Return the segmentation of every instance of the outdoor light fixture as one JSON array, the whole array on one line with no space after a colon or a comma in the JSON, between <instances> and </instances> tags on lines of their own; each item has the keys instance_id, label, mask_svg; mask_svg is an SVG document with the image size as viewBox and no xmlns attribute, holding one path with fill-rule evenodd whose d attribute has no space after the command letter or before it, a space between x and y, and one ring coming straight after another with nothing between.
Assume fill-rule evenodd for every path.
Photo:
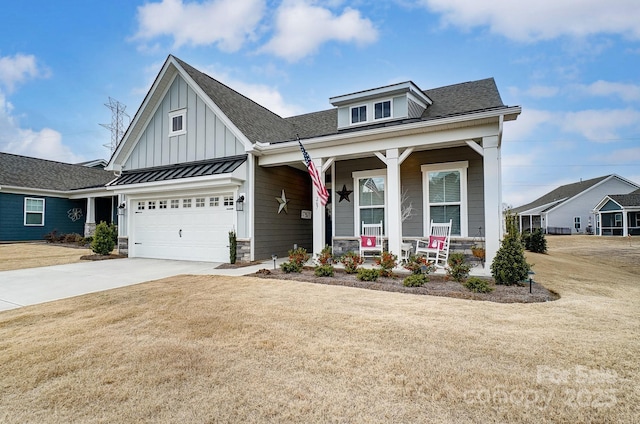
<instances>
[{"instance_id":1,"label":"outdoor light fixture","mask_svg":"<svg viewBox=\"0 0 640 424\"><path fill-rule=\"evenodd\" d=\"M532 276L535 275L535 272L531 270L528 271L529 276L530 294L532 293L532 285L533 281Z\"/></svg>"},{"instance_id":2,"label":"outdoor light fixture","mask_svg":"<svg viewBox=\"0 0 640 424\"><path fill-rule=\"evenodd\" d=\"M273 268L275 271L276 267L276 261L278 257L278 256L274 254L272 256L273 264Z\"/></svg>"},{"instance_id":3,"label":"outdoor light fixture","mask_svg":"<svg viewBox=\"0 0 640 424\"><path fill-rule=\"evenodd\" d=\"M244 209L244 204L245 198L243 194L241 194L236 201L236 210L239 211L243 211Z\"/></svg>"},{"instance_id":4,"label":"outdoor light fixture","mask_svg":"<svg viewBox=\"0 0 640 424\"><path fill-rule=\"evenodd\" d=\"M126 203L122 202L118 207L118 215L124 215L124 212L126 207Z\"/></svg>"}]
</instances>

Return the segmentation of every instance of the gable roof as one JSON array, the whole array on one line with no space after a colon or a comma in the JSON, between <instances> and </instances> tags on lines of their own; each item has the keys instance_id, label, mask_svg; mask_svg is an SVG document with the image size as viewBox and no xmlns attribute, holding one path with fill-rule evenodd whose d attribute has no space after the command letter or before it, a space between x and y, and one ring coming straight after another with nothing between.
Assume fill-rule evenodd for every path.
<instances>
[{"instance_id":1,"label":"gable roof","mask_svg":"<svg viewBox=\"0 0 640 424\"><path fill-rule=\"evenodd\" d=\"M536 209L535 214L546 211L560 204L601 183L608 179L617 178L628 183L628 181L614 174L602 176L561 186L544 195L530 203L512 209L513 213L531 212Z\"/></svg>"},{"instance_id":2,"label":"gable roof","mask_svg":"<svg viewBox=\"0 0 640 424\"><path fill-rule=\"evenodd\" d=\"M25 188L61 191L67 191L105 186L110 181L114 179L113 173L98 169L77 165L0 152L0 186L11 186Z\"/></svg>"},{"instance_id":3,"label":"gable roof","mask_svg":"<svg viewBox=\"0 0 640 424\"><path fill-rule=\"evenodd\" d=\"M640 207L640 189L635 191L628 194L623 195L621 194L611 195L607 196L623 207Z\"/></svg>"}]
</instances>

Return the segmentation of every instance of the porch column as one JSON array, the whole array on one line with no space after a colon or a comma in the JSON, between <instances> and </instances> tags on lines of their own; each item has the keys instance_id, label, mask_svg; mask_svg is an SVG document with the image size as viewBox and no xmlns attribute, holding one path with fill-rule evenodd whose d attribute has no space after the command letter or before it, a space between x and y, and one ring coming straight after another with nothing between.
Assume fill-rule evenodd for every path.
<instances>
[{"instance_id":1,"label":"porch column","mask_svg":"<svg viewBox=\"0 0 640 424\"><path fill-rule=\"evenodd\" d=\"M623 234L621 234L625 237L629 234L628 231L629 227L628 212L625 211L623 207L622 211L623 225Z\"/></svg>"},{"instance_id":2,"label":"porch column","mask_svg":"<svg viewBox=\"0 0 640 424\"><path fill-rule=\"evenodd\" d=\"M499 148L499 136L495 136L483 137L484 156L483 157L484 179L485 237L485 247L486 251L485 268L485 274L490 276L490 267L500 246L502 222L501 207L501 160Z\"/></svg>"},{"instance_id":3,"label":"porch column","mask_svg":"<svg viewBox=\"0 0 640 424\"><path fill-rule=\"evenodd\" d=\"M387 211L387 216L388 220L387 225L388 251L396 255L400 258L401 254L402 233L401 210L401 189L400 172L399 149L388 149L386 152L387 178L387 186L386 190L388 206Z\"/></svg>"},{"instance_id":4,"label":"porch column","mask_svg":"<svg viewBox=\"0 0 640 424\"><path fill-rule=\"evenodd\" d=\"M87 197L87 207L85 224L84 229L84 237L92 236L94 234L96 226L95 219L95 197Z\"/></svg>"},{"instance_id":5,"label":"porch column","mask_svg":"<svg viewBox=\"0 0 640 424\"><path fill-rule=\"evenodd\" d=\"M313 253L312 257L314 257L321 252L325 244L325 206L322 205L318 196L317 190L314 184L312 182L312 206L313 210L312 212L313 234ZM323 159L312 159L323 183L325 182L325 172L323 169Z\"/></svg>"}]
</instances>

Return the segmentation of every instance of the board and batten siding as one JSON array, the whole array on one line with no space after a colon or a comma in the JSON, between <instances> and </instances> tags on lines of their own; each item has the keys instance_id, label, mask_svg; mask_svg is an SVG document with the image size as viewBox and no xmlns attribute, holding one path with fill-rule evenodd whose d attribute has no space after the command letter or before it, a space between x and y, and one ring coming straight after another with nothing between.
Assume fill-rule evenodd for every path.
<instances>
[{"instance_id":1,"label":"board and batten siding","mask_svg":"<svg viewBox=\"0 0 640 424\"><path fill-rule=\"evenodd\" d=\"M423 224L423 186L421 166L427 164L433 164L463 161L468 161L469 165L467 173L468 227L469 237L477 236L481 226L484 236L484 193L483 160L476 152L467 147L421 151L413 153L407 158L401 166L401 189L407 193L407 204L412 204L412 215L402 223L403 237L423 237L427 234ZM336 191L346 185L347 189L355 191L350 196L350 202L344 201L338 203L340 197L336 196L335 214L335 236L350 237L355 236L354 232L355 200L356 191L353 186L352 172L387 168L382 162L375 157L336 162L336 178L333 186Z\"/></svg>"},{"instance_id":2,"label":"board and batten siding","mask_svg":"<svg viewBox=\"0 0 640 424\"><path fill-rule=\"evenodd\" d=\"M162 101L148 122L146 127L124 165L123 169L129 170L233 156L246 153L242 142L235 137L232 132L181 77L177 76L170 86ZM181 109L186 109L186 133L181 135L169 137L169 113Z\"/></svg>"},{"instance_id":3,"label":"board and batten siding","mask_svg":"<svg viewBox=\"0 0 640 424\"><path fill-rule=\"evenodd\" d=\"M301 210L312 210L311 187L311 181L308 173L288 166L270 167L264 167L256 166L255 181L254 254L255 260L270 259L274 253L280 258L287 258L289 250L293 249L295 244L306 249L311 255L313 249L313 226L312 219L301 219ZM288 213L282 212L278 214L278 203L276 199L281 197L283 188L288 201Z\"/></svg>"},{"instance_id":4,"label":"board and batten siding","mask_svg":"<svg viewBox=\"0 0 640 424\"><path fill-rule=\"evenodd\" d=\"M86 200L74 200L45 196L0 193L0 241L42 241L45 235L55 230L60 234L76 233L82 235L84 234L84 225L86 218ZM45 199L45 207L44 226L24 226L24 211L25 197L40 199ZM79 207L82 211L82 217L74 222L69 217L69 210Z\"/></svg>"}]
</instances>

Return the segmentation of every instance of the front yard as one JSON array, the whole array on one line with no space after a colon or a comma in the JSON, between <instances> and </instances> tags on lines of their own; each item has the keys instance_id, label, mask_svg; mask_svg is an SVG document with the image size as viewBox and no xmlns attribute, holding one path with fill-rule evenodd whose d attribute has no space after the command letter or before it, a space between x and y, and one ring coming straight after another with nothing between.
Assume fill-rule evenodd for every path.
<instances>
[{"instance_id":1,"label":"front yard","mask_svg":"<svg viewBox=\"0 0 640 424\"><path fill-rule=\"evenodd\" d=\"M538 280L562 296L558 301L544 303L506 304L366 290L354 288L248 277L182 276L0 313L0 421L9 423L116 422L498 422L639 422L637 407L640 402L640 314L640 271L637 265L640 240L581 237L549 237L549 255L528 254ZM589 246L608 244L607 254L589 255Z\"/></svg>"}]
</instances>

